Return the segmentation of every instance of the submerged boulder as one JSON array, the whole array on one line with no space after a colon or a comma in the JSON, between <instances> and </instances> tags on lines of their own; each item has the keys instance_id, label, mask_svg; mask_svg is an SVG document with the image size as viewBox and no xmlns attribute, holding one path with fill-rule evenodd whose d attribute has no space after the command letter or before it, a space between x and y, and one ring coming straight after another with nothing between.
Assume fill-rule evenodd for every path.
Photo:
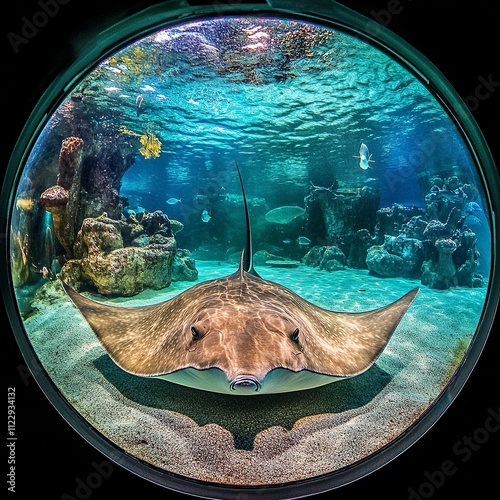
<instances>
[{"instance_id":1,"label":"submerged boulder","mask_svg":"<svg viewBox=\"0 0 500 500\"><path fill-rule=\"evenodd\" d=\"M109 218L104 214L97 218L88 218L84 220L75 245L79 258L68 261L62 269L62 279L77 287L83 284L89 284L96 288L98 292L107 295L133 296L147 288L160 289L169 286L172 280L173 263L176 252L176 242L173 236L160 232L154 233L135 246L124 246L121 227L124 223Z\"/></svg>"},{"instance_id":2,"label":"submerged boulder","mask_svg":"<svg viewBox=\"0 0 500 500\"><path fill-rule=\"evenodd\" d=\"M385 277L397 277L401 275L401 270L403 266L403 260L400 256L389 253L384 247L384 245L376 245L369 248L367 253L366 262L369 271L377 275Z\"/></svg>"},{"instance_id":3,"label":"submerged boulder","mask_svg":"<svg viewBox=\"0 0 500 500\"><path fill-rule=\"evenodd\" d=\"M186 249L178 249L175 256L173 261L172 276L172 281L193 281L197 280L198 276L198 271L195 265L195 260L191 257L191 253Z\"/></svg>"},{"instance_id":4,"label":"submerged boulder","mask_svg":"<svg viewBox=\"0 0 500 500\"><path fill-rule=\"evenodd\" d=\"M333 245L331 246L315 246L309 250L302 260L303 263L312 267L317 267L320 269L328 271L336 271L344 268L346 263L346 258L341 249Z\"/></svg>"},{"instance_id":5,"label":"submerged boulder","mask_svg":"<svg viewBox=\"0 0 500 500\"><path fill-rule=\"evenodd\" d=\"M457 270L453 261L452 254L457 250L457 245L454 240L448 238L444 239L440 239L435 242L435 247L438 253L437 261L429 260L423 263L422 270L422 283L432 288L439 289L447 289L458 285Z\"/></svg>"}]
</instances>

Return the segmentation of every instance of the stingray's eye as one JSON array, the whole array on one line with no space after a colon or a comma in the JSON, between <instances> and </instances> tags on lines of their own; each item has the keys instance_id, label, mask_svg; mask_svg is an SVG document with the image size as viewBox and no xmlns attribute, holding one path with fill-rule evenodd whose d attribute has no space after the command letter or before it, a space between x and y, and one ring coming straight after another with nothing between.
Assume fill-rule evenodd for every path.
<instances>
[{"instance_id":1,"label":"stingray's eye","mask_svg":"<svg viewBox=\"0 0 500 500\"><path fill-rule=\"evenodd\" d=\"M295 342L298 342L299 330L299 328L296 328L291 335L291 340Z\"/></svg>"},{"instance_id":2,"label":"stingray's eye","mask_svg":"<svg viewBox=\"0 0 500 500\"><path fill-rule=\"evenodd\" d=\"M194 326L191 326L191 332L193 340L198 340L200 337L200 333L198 329Z\"/></svg>"}]
</instances>

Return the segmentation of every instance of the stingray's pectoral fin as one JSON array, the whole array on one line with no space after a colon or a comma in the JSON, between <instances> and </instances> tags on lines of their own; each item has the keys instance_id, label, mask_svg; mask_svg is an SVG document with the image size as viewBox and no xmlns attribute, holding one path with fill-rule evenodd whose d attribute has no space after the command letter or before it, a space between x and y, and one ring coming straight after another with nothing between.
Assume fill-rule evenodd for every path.
<instances>
[{"instance_id":1,"label":"stingray's pectoral fin","mask_svg":"<svg viewBox=\"0 0 500 500\"><path fill-rule=\"evenodd\" d=\"M419 292L419 288L415 288L393 303L376 310L360 313L338 313L321 310L317 323L318 332L322 341L311 347L314 353L309 369L324 374L342 377L348 377L360 374L370 368L383 351L404 315Z\"/></svg>"},{"instance_id":2,"label":"stingray's pectoral fin","mask_svg":"<svg viewBox=\"0 0 500 500\"><path fill-rule=\"evenodd\" d=\"M169 314L168 304L137 307L119 307L107 305L88 299L63 282L63 287L66 292L92 329L100 342L114 362L124 370L131 373L143 376L151 376L168 373L182 368L186 350L182 342L176 342L174 332L165 319ZM175 307L175 299L171 299L171 304ZM165 349L166 344L169 348Z\"/></svg>"}]
</instances>

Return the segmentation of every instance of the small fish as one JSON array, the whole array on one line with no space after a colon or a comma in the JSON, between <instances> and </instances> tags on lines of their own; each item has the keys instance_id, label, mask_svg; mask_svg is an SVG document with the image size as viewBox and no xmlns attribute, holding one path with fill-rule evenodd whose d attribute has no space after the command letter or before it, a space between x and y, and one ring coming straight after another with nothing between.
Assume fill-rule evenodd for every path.
<instances>
[{"instance_id":1,"label":"small fish","mask_svg":"<svg viewBox=\"0 0 500 500\"><path fill-rule=\"evenodd\" d=\"M206 209L202 211L201 220L204 222L209 222L212 217L212 213L207 211Z\"/></svg>"},{"instance_id":2,"label":"small fish","mask_svg":"<svg viewBox=\"0 0 500 500\"><path fill-rule=\"evenodd\" d=\"M143 111L142 107L144 99L142 95L138 95L136 99L136 113L138 117Z\"/></svg>"},{"instance_id":3,"label":"small fish","mask_svg":"<svg viewBox=\"0 0 500 500\"><path fill-rule=\"evenodd\" d=\"M37 268L33 263L32 265L42 277L43 279L50 280L52 279L52 274L50 270L45 266L42 267L42 269Z\"/></svg>"},{"instance_id":4,"label":"small fish","mask_svg":"<svg viewBox=\"0 0 500 500\"><path fill-rule=\"evenodd\" d=\"M372 156L369 152L368 147L363 143L361 143L359 151L359 155L353 157L358 158L359 158L359 165L361 169L365 170L372 167L369 166L369 162L374 162L374 160L371 160L371 156Z\"/></svg>"},{"instance_id":5,"label":"small fish","mask_svg":"<svg viewBox=\"0 0 500 500\"><path fill-rule=\"evenodd\" d=\"M170 205L174 205L182 202L182 199L172 198L168 198L170 199L166 200L166 203Z\"/></svg>"},{"instance_id":6,"label":"small fish","mask_svg":"<svg viewBox=\"0 0 500 500\"><path fill-rule=\"evenodd\" d=\"M311 241L310 239L304 236L299 236L301 237L298 237L296 241L297 241L299 245L303 246L307 246L310 245Z\"/></svg>"},{"instance_id":7,"label":"small fish","mask_svg":"<svg viewBox=\"0 0 500 500\"><path fill-rule=\"evenodd\" d=\"M286 244L288 244L292 243L293 240L289 239L283 239L282 242Z\"/></svg>"}]
</instances>

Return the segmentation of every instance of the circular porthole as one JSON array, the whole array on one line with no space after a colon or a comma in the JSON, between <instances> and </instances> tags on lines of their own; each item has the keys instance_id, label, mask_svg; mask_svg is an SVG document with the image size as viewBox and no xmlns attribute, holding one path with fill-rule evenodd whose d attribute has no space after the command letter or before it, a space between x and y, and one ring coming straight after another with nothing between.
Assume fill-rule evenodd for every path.
<instances>
[{"instance_id":1,"label":"circular porthole","mask_svg":"<svg viewBox=\"0 0 500 500\"><path fill-rule=\"evenodd\" d=\"M498 303L497 243L498 179L490 153L468 110L433 66L392 34L343 8L293 7L294 3L271 2L249 8L242 5L149 9L110 30L83 59L74 64L42 99L12 154L2 192L2 218L6 223L2 289L16 340L34 376L63 417L92 444L123 467L159 485L193 495L214 498L252 497L293 498L341 486L376 470L409 447L439 419L467 379L487 339Z\"/></svg>"}]
</instances>

